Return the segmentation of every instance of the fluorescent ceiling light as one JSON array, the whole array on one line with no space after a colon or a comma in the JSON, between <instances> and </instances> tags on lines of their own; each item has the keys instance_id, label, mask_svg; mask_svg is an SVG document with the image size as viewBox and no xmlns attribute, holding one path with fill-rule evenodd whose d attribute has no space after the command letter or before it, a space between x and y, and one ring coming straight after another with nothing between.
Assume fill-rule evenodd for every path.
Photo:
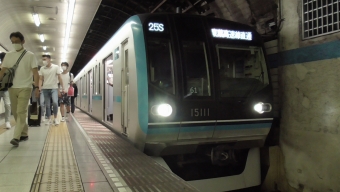
<instances>
[{"instance_id":1,"label":"fluorescent ceiling light","mask_svg":"<svg viewBox=\"0 0 340 192\"><path fill-rule=\"evenodd\" d=\"M43 50L46 50L46 46L43 46Z\"/></svg>"},{"instance_id":2,"label":"fluorescent ceiling light","mask_svg":"<svg viewBox=\"0 0 340 192\"><path fill-rule=\"evenodd\" d=\"M66 26L64 42L63 54L62 58L64 62L65 61L67 52L68 50L68 46L70 33L72 21L73 20L73 16L75 4L75 0L69 0L68 10L67 17L67 22Z\"/></svg>"},{"instance_id":3,"label":"fluorescent ceiling light","mask_svg":"<svg viewBox=\"0 0 340 192\"><path fill-rule=\"evenodd\" d=\"M44 36L43 34L38 35L40 36L41 43L42 42L44 42L45 41Z\"/></svg>"},{"instance_id":4,"label":"fluorescent ceiling light","mask_svg":"<svg viewBox=\"0 0 340 192\"><path fill-rule=\"evenodd\" d=\"M37 13L33 13L33 18L36 26L39 27L40 25L40 19L38 14Z\"/></svg>"}]
</instances>

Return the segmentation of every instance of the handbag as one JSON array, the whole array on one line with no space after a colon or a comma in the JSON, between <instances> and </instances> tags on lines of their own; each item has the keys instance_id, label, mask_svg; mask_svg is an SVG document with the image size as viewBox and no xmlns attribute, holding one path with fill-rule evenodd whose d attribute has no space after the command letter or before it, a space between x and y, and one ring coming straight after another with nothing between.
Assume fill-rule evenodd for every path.
<instances>
[{"instance_id":1,"label":"handbag","mask_svg":"<svg viewBox=\"0 0 340 192\"><path fill-rule=\"evenodd\" d=\"M74 90L73 86L70 85L68 91L67 96L74 96Z\"/></svg>"},{"instance_id":2,"label":"handbag","mask_svg":"<svg viewBox=\"0 0 340 192\"><path fill-rule=\"evenodd\" d=\"M27 51L25 50L24 50L13 67L7 69L6 72L5 72L1 82L0 91L4 91L13 86L13 81L15 74L16 68L17 70L18 65L23 57Z\"/></svg>"}]
</instances>

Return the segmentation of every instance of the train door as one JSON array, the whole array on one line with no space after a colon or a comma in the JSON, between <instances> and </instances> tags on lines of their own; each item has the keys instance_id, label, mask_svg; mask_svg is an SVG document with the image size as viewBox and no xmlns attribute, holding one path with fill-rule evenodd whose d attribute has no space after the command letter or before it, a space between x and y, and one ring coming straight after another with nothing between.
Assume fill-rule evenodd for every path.
<instances>
[{"instance_id":1,"label":"train door","mask_svg":"<svg viewBox=\"0 0 340 192\"><path fill-rule=\"evenodd\" d=\"M113 123L113 98L114 100L113 91L113 59L111 54L110 56L105 59L104 60L105 79L106 83L104 84L105 86L105 98L104 102L105 106L104 117L105 121L109 123Z\"/></svg>"},{"instance_id":2,"label":"train door","mask_svg":"<svg viewBox=\"0 0 340 192\"><path fill-rule=\"evenodd\" d=\"M88 86L89 84L88 95L87 93L88 97L88 111L91 115L92 111L92 101L93 85L93 70L90 70L88 73Z\"/></svg>"},{"instance_id":3,"label":"train door","mask_svg":"<svg viewBox=\"0 0 340 192\"><path fill-rule=\"evenodd\" d=\"M129 87L129 80L128 53L128 39L127 39L122 42L122 61L121 80L121 88L122 94L121 92L122 97L121 110L121 119L122 133L126 135L127 134L128 122L128 115Z\"/></svg>"}]
</instances>

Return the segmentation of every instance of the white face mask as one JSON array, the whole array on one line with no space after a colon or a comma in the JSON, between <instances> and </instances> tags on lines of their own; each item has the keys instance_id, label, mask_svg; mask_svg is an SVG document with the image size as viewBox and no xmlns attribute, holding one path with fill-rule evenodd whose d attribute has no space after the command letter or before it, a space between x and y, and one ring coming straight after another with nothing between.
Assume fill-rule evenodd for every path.
<instances>
[{"instance_id":1,"label":"white face mask","mask_svg":"<svg viewBox=\"0 0 340 192\"><path fill-rule=\"evenodd\" d=\"M62 70L65 71L67 70L67 67L66 66L62 66Z\"/></svg>"},{"instance_id":2,"label":"white face mask","mask_svg":"<svg viewBox=\"0 0 340 192\"><path fill-rule=\"evenodd\" d=\"M20 44L12 44L12 45L15 50L19 50L22 49L22 45Z\"/></svg>"},{"instance_id":3,"label":"white face mask","mask_svg":"<svg viewBox=\"0 0 340 192\"><path fill-rule=\"evenodd\" d=\"M43 60L43 64L45 67L48 63L46 60Z\"/></svg>"}]
</instances>

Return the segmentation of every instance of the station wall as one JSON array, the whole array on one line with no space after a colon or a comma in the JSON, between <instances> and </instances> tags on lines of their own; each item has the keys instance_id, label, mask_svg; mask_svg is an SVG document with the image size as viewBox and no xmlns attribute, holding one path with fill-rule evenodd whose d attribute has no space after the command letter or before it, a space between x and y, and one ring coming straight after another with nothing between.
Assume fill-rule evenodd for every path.
<instances>
[{"instance_id":1,"label":"station wall","mask_svg":"<svg viewBox=\"0 0 340 192\"><path fill-rule=\"evenodd\" d=\"M272 69L278 69L278 74L280 105L280 137L279 146L271 148L271 162L274 168L268 172L268 176L274 174L270 181L266 191L274 190L287 191L317 191L321 192L326 191L340 191L340 174L339 170L340 150L340 134L339 136L340 114L340 32L337 32L308 39L303 39L302 34L302 8L303 4L302 0L283 0L280 7L282 16L285 20L282 29L279 34L277 45L278 53L267 55Z\"/></svg>"}]
</instances>

